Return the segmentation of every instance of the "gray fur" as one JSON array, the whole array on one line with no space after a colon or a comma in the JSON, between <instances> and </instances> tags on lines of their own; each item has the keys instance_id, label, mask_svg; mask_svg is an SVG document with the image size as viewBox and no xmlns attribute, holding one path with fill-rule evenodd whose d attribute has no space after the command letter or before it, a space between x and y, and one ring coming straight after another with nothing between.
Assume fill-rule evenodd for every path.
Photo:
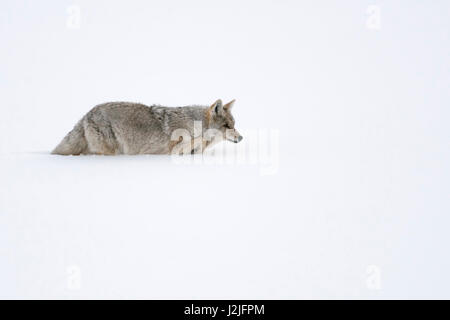
<instances>
[{"instance_id":1,"label":"gray fur","mask_svg":"<svg viewBox=\"0 0 450 320\"><path fill-rule=\"evenodd\" d=\"M111 155L126 154L130 155L141 154L169 154L181 147L189 149L192 153L201 151L219 141L226 139L238 143L242 138L234 128L234 119L231 114L231 110L234 100L223 106L221 101L217 100L212 106L163 107L155 105L147 106L142 104L125 102L114 102L97 105L82 118L53 151L52 154L67 155L94 154ZM200 144L196 144L188 139L174 135L176 129L182 129L195 139L200 139ZM199 137L194 137L194 120L202 123L202 131ZM209 129L215 129L213 138L205 139L204 134Z\"/></svg>"}]
</instances>

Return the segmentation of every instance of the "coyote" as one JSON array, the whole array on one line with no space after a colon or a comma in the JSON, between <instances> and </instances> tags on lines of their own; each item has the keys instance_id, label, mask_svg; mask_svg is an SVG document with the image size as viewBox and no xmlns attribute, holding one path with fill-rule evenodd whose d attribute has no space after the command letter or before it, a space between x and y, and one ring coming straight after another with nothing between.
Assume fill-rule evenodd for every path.
<instances>
[{"instance_id":1,"label":"coyote","mask_svg":"<svg viewBox=\"0 0 450 320\"><path fill-rule=\"evenodd\" d=\"M235 100L223 105L220 99L209 106L164 107L156 105L148 106L142 104L125 102L114 102L97 105L82 118L53 151L52 154L65 155L79 155L84 154L109 155L164 154L172 154L199 153L218 142L225 140L237 143L241 141L242 137L234 127L235 123L231 110Z\"/></svg>"}]
</instances>

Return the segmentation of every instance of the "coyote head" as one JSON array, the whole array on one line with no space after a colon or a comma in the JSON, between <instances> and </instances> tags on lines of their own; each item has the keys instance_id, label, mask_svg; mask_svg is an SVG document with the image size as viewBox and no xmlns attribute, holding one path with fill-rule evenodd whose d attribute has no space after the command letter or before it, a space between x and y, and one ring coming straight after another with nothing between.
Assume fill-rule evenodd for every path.
<instances>
[{"instance_id":1,"label":"coyote head","mask_svg":"<svg viewBox=\"0 0 450 320\"><path fill-rule=\"evenodd\" d=\"M208 126L209 132L213 132L213 138L219 140L227 140L236 143L240 142L243 138L235 128L235 121L231 113L231 110L234 104L235 100L223 105L221 100L219 99L210 106L207 111L208 113L209 124Z\"/></svg>"}]
</instances>

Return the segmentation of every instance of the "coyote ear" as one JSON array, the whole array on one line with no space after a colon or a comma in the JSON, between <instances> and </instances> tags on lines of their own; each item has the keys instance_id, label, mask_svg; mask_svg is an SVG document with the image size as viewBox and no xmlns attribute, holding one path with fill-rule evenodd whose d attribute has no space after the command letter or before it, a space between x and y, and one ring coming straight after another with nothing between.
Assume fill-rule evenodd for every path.
<instances>
[{"instance_id":1,"label":"coyote ear","mask_svg":"<svg viewBox=\"0 0 450 320\"><path fill-rule=\"evenodd\" d=\"M227 104L223 106L224 110L228 111L232 111L231 110L235 102L235 99L234 99L228 103Z\"/></svg>"},{"instance_id":2,"label":"coyote ear","mask_svg":"<svg viewBox=\"0 0 450 320\"><path fill-rule=\"evenodd\" d=\"M209 109L211 113L214 113L219 114L223 109L222 103L221 99L219 99L211 105Z\"/></svg>"}]
</instances>

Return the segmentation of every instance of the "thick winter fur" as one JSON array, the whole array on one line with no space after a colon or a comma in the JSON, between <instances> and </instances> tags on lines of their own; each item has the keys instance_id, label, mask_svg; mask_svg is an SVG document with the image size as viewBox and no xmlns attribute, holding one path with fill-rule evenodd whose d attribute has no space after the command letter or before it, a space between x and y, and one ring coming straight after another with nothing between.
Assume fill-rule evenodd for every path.
<instances>
[{"instance_id":1,"label":"thick winter fur","mask_svg":"<svg viewBox=\"0 0 450 320\"><path fill-rule=\"evenodd\" d=\"M183 153L187 150L192 153L197 153L224 139L237 143L243 139L234 127L235 123L231 111L234 101L222 106L222 100L218 100L210 106L164 107L155 105L149 106L141 104L125 102L114 102L102 104L95 107L84 116L66 136L58 146L53 150L52 154L67 155L94 154L102 155L137 154L160 154ZM201 123L201 132L197 129ZM194 130L194 123L198 126Z\"/></svg>"}]
</instances>

